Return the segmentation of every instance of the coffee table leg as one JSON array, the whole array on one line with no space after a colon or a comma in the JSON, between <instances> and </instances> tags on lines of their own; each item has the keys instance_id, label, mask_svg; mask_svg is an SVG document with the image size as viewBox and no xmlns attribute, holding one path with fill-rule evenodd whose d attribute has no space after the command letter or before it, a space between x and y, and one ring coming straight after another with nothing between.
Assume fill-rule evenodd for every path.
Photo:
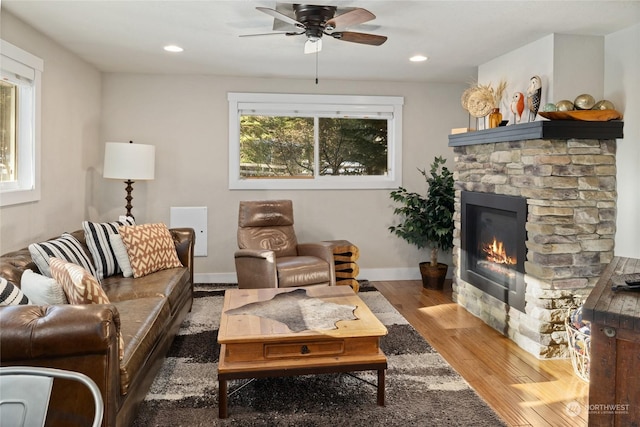
<instances>
[{"instance_id":1,"label":"coffee table leg","mask_svg":"<svg viewBox=\"0 0 640 427\"><path fill-rule=\"evenodd\" d=\"M382 369L378 370L378 376L377 397L377 404L380 406L385 406L385 369Z\"/></svg>"},{"instance_id":2,"label":"coffee table leg","mask_svg":"<svg viewBox=\"0 0 640 427\"><path fill-rule=\"evenodd\" d=\"M219 380L219 418L223 419L228 417L227 410L228 403L227 400L227 380Z\"/></svg>"}]
</instances>

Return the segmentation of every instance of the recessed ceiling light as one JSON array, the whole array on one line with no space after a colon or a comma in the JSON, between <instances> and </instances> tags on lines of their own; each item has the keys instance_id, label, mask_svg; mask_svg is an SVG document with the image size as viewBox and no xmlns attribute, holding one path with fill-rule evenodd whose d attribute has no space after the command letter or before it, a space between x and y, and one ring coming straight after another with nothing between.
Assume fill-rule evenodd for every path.
<instances>
[{"instance_id":1,"label":"recessed ceiling light","mask_svg":"<svg viewBox=\"0 0 640 427\"><path fill-rule=\"evenodd\" d=\"M182 52L184 49L179 46L175 45L166 45L168 46L164 46L164 50L170 52Z\"/></svg>"},{"instance_id":2,"label":"recessed ceiling light","mask_svg":"<svg viewBox=\"0 0 640 427\"><path fill-rule=\"evenodd\" d=\"M428 59L426 56L420 55L415 55L408 59L412 62L422 62L427 60Z\"/></svg>"}]
</instances>

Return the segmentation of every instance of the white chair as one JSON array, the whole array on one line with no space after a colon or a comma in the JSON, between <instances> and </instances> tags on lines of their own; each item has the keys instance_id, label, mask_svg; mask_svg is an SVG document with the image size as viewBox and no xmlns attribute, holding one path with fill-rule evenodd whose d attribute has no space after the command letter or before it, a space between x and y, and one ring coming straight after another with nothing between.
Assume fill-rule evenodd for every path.
<instances>
[{"instance_id":1,"label":"white chair","mask_svg":"<svg viewBox=\"0 0 640 427\"><path fill-rule=\"evenodd\" d=\"M0 424L4 426L27 427L44 426L50 399L54 378L58 378L78 381L88 387L95 401L95 411L93 423L93 427L101 426L104 409L102 398L99 389L93 380L81 373L57 369L22 366L0 367Z\"/></svg>"}]
</instances>

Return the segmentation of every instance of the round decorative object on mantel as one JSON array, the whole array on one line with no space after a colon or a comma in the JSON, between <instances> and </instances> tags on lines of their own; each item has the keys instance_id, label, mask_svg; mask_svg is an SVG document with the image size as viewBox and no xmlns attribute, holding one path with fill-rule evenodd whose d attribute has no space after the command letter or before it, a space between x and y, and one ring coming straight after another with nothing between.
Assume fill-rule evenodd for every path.
<instances>
[{"instance_id":1,"label":"round decorative object on mantel","mask_svg":"<svg viewBox=\"0 0 640 427\"><path fill-rule=\"evenodd\" d=\"M493 95L489 91L479 88L475 88L469 96L467 103L467 109L472 116L478 118L487 116L494 108L493 103Z\"/></svg>"},{"instance_id":2,"label":"round decorative object on mantel","mask_svg":"<svg viewBox=\"0 0 640 427\"><path fill-rule=\"evenodd\" d=\"M594 110L615 110L615 106L614 105L611 101L605 100L601 100L596 103L592 108Z\"/></svg>"},{"instance_id":3,"label":"round decorative object on mantel","mask_svg":"<svg viewBox=\"0 0 640 427\"><path fill-rule=\"evenodd\" d=\"M592 95L588 94L580 94L574 101L574 103L575 109L580 110L589 110L593 108L596 102L594 97Z\"/></svg>"},{"instance_id":4,"label":"round decorative object on mantel","mask_svg":"<svg viewBox=\"0 0 640 427\"><path fill-rule=\"evenodd\" d=\"M557 111L561 112L564 111L569 111L574 110L574 103L568 100L562 100L556 103L556 107Z\"/></svg>"}]
</instances>

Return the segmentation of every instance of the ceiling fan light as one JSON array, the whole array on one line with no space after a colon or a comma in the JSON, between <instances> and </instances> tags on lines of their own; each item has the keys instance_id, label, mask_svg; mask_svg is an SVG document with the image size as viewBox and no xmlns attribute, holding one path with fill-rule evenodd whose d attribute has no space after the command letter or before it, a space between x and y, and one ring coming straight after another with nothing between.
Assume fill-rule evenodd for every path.
<instances>
[{"instance_id":1,"label":"ceiling fan light","mask_svg":"<svg viewBox=\"0 0 640 427\"><path fill-rule=\"evenodd\" d=\"M322 49L322 39L318 39L314 40L310 38L305 42L304 49L304 53L307 54L311 54L320 52Z\"/></svg>"},{"instance_id":2,"label":"ceiling fan light","mask_svg":"<svg viewBox=\"0 0 640 427\"><path fill-rule=\"evenodd\" d=\"M427 60L428 59L426 56L422 55L415 55L411 57L408 59L412 62L423 62Z\"/></svg>"}]
</instances>

